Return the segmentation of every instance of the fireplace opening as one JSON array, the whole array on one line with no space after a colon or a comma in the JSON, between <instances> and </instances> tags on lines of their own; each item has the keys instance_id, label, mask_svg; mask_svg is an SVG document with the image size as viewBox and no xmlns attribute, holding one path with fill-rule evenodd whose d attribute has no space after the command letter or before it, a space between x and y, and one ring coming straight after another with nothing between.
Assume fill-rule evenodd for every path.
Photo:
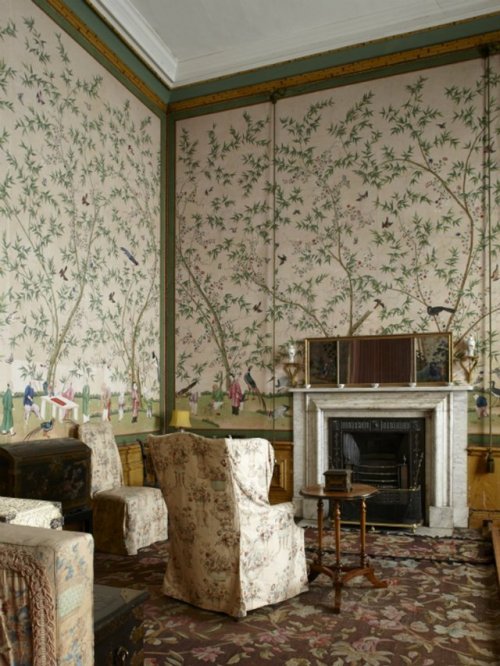
<instances>
[{"instance_id":1,"label":"fireplace opening","mask_svg":"<svg viewBox=\"0 0 500 666\"><path fill-rule=\"evenodd\" d=\"M422 524L424 514L425 418L330 418L328 424L328 469L352 469L352 481L375 486L380 492L367 500L367 523L373 525L406 526L416 527ZM342 522L360 522L359 503L343 502L341 508Z\"/></svg>"}]
</instances>

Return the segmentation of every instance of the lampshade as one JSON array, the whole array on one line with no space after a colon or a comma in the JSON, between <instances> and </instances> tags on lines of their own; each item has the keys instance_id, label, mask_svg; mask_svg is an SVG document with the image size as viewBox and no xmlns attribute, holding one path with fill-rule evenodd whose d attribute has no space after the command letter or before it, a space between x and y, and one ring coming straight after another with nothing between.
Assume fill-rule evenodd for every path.
<instances>
[{"instance_id":1,"label":"lampshade","mask_svg":"<svg viewBox=\"0 0 500 666\"><path fill-rule=\"evenodd\" d=\"M171 418L169 425L178 428L189 428L191 427L189 411L183 410L173 410Z\"/></svg>"}]
</instances>

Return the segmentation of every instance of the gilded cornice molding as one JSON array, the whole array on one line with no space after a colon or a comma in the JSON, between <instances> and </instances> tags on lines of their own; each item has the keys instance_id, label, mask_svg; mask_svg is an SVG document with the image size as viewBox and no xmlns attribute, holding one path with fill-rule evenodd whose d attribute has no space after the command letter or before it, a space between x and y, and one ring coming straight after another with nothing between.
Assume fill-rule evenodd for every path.
<instances>
[{"instance_id":1,"label":"gilded cornice molding","mask_svg":"<svg viewBox=\"0 0 500 666\"><path fill-rule=\"evenodd\" d=\"M310 85L312 91L314 84L320 84L330 79L336 79L339 84L344 77L367 74L400 66L421 63L421 68L429 67L429 61L436 58L443 58L465 52L477 51L478 58L481 49L489 45L497 45L500 41L500 31L496 31L418 48L414 48L380 56L373 57L303 73L274 79L264 82L172 102L168 106L168 113L193 110L215 104L234 101L244 98L263 96L268 96L277 90L285 91L289 90L292 96L291 89L301 87L299 94L305 92L303 88Z\"/></svg>"},{"instance_id":2,"label":"gilded cornice molding","mask_svg":"<svg viewBox=\"0 0 500 666\"><path fill-rule=\"evenodd\" d=\"M100 55L116 69L134 86L155 106L161 111L166 111L168 105L142 81L140 77L133 72L89 27L69 8L63 0L46 0L47 4L64 19L90 44L98 51Z\"/></svg>"}]
</instances>

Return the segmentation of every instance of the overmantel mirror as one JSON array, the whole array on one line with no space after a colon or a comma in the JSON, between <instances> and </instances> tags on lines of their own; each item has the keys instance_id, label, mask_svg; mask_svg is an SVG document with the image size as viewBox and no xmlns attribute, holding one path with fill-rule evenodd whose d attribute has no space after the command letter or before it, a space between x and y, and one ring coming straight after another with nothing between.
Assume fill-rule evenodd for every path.
<instances>
[{"instance_id":1,"label":"overmantel mirror","mask_svg":"<svg viewBox=\"0 0 500 666\"><path fill-rule=\"evenodd\" d=\"M452 365L451 361L452 343L452 333L441 332L371 336L359 336L328 338L305 338L305 384L314 387L332 386L413 385L443 385L452 382Z\"/></svg>"}]
</instances>

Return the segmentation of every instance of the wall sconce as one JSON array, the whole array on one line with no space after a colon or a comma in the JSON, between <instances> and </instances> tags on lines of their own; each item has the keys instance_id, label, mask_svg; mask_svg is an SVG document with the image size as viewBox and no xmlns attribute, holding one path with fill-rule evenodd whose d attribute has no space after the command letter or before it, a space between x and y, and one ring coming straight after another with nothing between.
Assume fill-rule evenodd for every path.
<instances>
[{"instance_id":1,"label":"wall sconce","mask_svg":"<svg viewBox=\"0 0 500 666\"><path fill-rule=\"evenodd\" d=\"M182 431L185 428L191 428L190 417L189 411L185 410L177 410L173 409L171 419L169 425Z\"/></svg>"}]
</instances>

